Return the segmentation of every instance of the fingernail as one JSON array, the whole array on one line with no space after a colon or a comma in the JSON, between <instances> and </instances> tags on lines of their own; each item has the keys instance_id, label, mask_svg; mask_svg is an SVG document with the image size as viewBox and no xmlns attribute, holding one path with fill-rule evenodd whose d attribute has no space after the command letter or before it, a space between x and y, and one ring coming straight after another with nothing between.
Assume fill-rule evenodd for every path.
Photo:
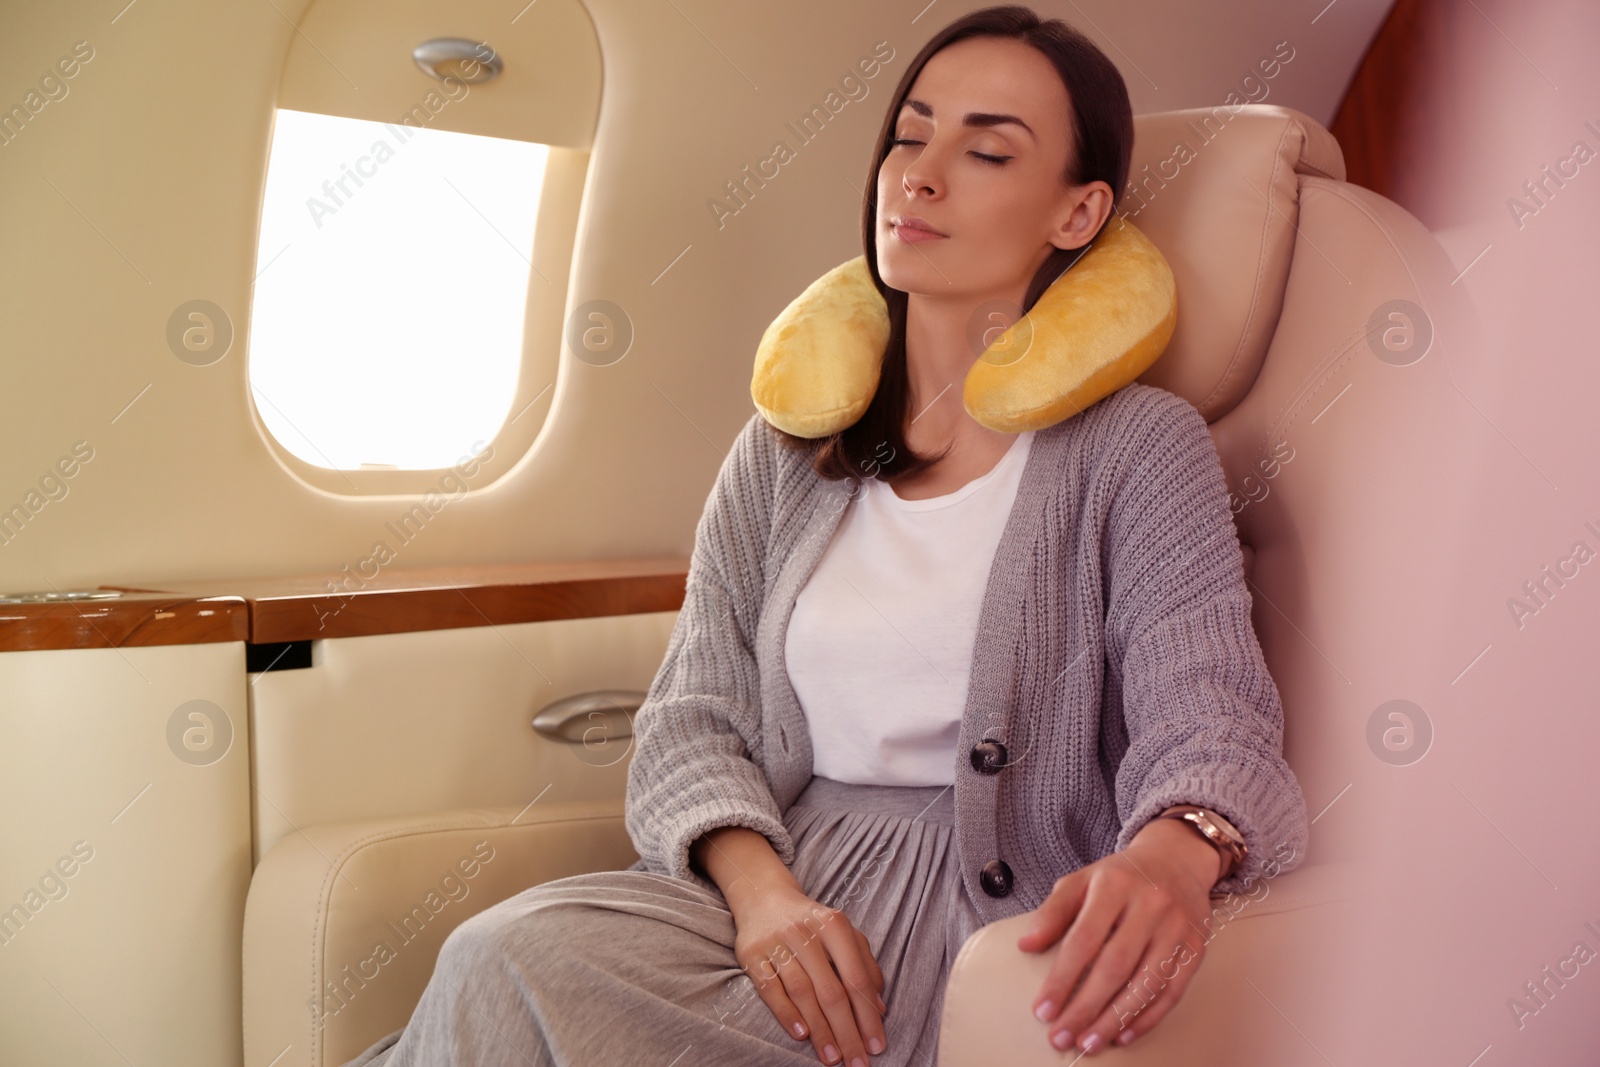
<instances>
[{"instance_id":1,"label":"fingernail","mask_svg":"<svg viewBox=\"0 0 1600 1067\"><path fill-rule=\"evenodd\" d=\"M1136 1036L1136 1032L1130 1029L1125 1031L1119 1036L1118 1041L1121 1045L1125 1046L1131 1043Z\"/></svg>"},{"instance_id":2,"label":"fingernail","mask_svg":"<svg viewBox=\"0 0 1600 1067\"><path fill-rule=\"evenodd\" d=\"M797 1038L803 1038L805 1035L805 1029L802 1023L797 1021L793 1024L792 1029Z\"/></svg>"},{"instance_id":3,"label":"fingernail","mask_svg":"<svg viewBox=\"0 0 1600 1067\"><path fill-rule=\"evenodd\" d=\"M1092 1052L1098 1049L1101 1043L1101 1039L1099 1033L1091 1033L1084 1037L1080 1043L1080 1047L1083 1052L1088 1053Z\"/></svg>"},{"instance_id":4,"label":"fingernail","mask_svg":"<svg viewBox=\"0 0 1600 1067\"><path fill-rule=\"evenodd\" d=\"M883 1052L886 1046L883 1040L875 1036L868 1040L868 1050L873 1054L879 1054Z\"/></svg>"},{"instance_id":5,"label":"fingernail","mask_svg":"<svg viewBox=\"0 0 1600 1067\"><path fill-rule=\"evenodd\" d=\"M1035 1009L1035 1014L1038 1019L1042 1021L1047 1021L1054 1016L1055 1007L1052 1001L1047 1000L1040 1003Z\"/></svg>"},{"instance_id":6,"label":"fingernail","mask_svg":"<svg viewBox=\"0 0 1600 1067\"><path fill-rule=\"evenodd\" d=\"M1059 1050L1063 1050L1071 1045L1073 1036L1070 1030L1061 1030L1052 1035L1051 1040L1053 1045Z\"/></svg>"},{"instance_id":7,"label":"fingernail","mask_svg":"<svg viewBox=\"0 0 1600 1067\"><path fill-rule=\"evenodd\" d=\"M823 1056L826 1061L830 1063L840 1056L837 1049L834 1045L830 1044L824 1047L823 1052Z\"/></svg>"},{"instance_id":8,"label":"fingernail","mask_svg":"<svg viewBox=\"0 0 1600 1067\"><path fill-rule=\"evenodd\" d=\"M861 1057L856 1057L851 1060L851 1067L868 1067L865 1059Z\"/></svg>"}]
</instances>

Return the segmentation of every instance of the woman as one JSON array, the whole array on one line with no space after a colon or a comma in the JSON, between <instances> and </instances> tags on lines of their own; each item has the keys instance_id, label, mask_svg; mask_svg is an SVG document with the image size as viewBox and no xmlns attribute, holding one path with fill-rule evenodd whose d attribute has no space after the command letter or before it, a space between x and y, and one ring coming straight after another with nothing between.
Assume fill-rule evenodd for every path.
<instances>
[{"instance_id":1,"label":"woman","mask_svg":"<svg viewBox=\"0 0 1600 1067\"><path fill-rule=\"evenodd\" d=\"M1136 382L1062 423L1015 436L988 430L965 414L958 390L996 306L1020 315L1102 229L1127 178L1132 116L1121 75L1095 45L1063 24L1009 6L976 12L945 29L910 64L879 140L863 222L865 251L890 309L892 330L879 389L861 420L833 438L805 442L751 417L722 468L697 531L684 606L637 723L625 818L641 859L628 871L585 874L539 885L468 920L451 935L407 1029L380 1041L349 1067L456 1063L607 1064L906 1064L933 1060L948 968L966 937L990 920L1031 910L1037 920L1018 947L1055 955L1035 1002L1043 1041L1093 1050L1145 1033L1175 1004L1202 959L1210 890L1238 888L1301 857L1307 831L1303 796L1281 753L1282 707L1257 643L1221 466L1198 411L1174 395ZM1242 862L1170 815L1192 803L1236 824L1247 848Z\"/></svg>"}]
</instances>

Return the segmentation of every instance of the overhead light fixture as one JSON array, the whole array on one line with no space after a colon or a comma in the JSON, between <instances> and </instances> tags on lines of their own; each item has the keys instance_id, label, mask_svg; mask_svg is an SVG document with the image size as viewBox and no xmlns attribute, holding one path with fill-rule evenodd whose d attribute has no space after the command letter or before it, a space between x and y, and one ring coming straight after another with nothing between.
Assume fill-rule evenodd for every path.
<instances>
[{"instance_id":1,"label":"overhead light fixture","mask_svg":"<svg viewBox=\"0 0 1600 1067\"><path fill-rule=\"evenodd\" d=\"M418 45L413 51L414 62L426 73L442 81L450 77L472 85L492 80L502 72L503 64L497 53L486 43L462 38L435 38Z\"/></svg>"}]
</instances>

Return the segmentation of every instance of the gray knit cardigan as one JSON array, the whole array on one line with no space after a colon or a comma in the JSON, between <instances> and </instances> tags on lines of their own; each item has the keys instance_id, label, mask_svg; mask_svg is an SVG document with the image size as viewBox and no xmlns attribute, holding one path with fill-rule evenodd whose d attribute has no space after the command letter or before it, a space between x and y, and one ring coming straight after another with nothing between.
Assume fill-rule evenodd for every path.
<instances>
[{"instance_id":1,"label":"gray knit cardigan","mask_svg":"<svg viewBox=\"0 0 1600 1067\"><path fill-rule=\"evenodd\" d=\"M1283 710L1251 622L1251 602L1218 454L1202 417L1188 401L1159 388L1133 382L1075 416L1036 433L990 572L981 609L954 771L957 853L963 880L986 922L1037 908L1060 876L1124 848L1145 824L1170 804L1193 803L1218 811L1241 831L1249 847L1248 862L1213 891L1243 890L1267 870L1290 870L1305 857L1309 825L1300 785L1282 755ZM637 746L628 773L624 824L641 858L632 866L715 887L689 866L689 844L712 828L737 824L763 833L786 864L795 856L782 816L813 775L808 726L784 665L785 632L794 604L861 484L824 479L757 413L748 420L722 465L696 530L685 595L664 659L633 724ZM1004 767L973 758L973 747L988 739L1005 746ZM1007 890L995 896L996 881L997 860L1010 867Z\"/></svg>"}]
</instances>

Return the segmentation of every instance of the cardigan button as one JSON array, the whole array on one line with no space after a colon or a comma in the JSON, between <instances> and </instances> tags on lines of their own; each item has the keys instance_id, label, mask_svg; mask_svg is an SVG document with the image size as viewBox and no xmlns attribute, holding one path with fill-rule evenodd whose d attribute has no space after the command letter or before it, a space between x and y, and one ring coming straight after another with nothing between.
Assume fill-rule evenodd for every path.
<instances>
[{"instance_id":1,"label":"cardigan button","mask_svg":"<svg viewBox=\"0 0 1600 1067\"><path fill-rule=\"evenodd\" d=\"M993 897L1004 897L1011 891L1013 884L1012 871L1004 861L999 859L992 859L981 868L980 882L984 891Z\"/></svg>"},{"instance_id":2,"label":"cardigan button","mask_svg":"<svg viewBox=\"0 0 1600 1067\"><path fill-rule=\"evenodd\" d=\"M998 741L987 738L972 748L970 755L971 764L977 772L987 775L998 774L1001 769L1007 765L1007 751L1004 745Z\"/></svg>"}]
</instances>

